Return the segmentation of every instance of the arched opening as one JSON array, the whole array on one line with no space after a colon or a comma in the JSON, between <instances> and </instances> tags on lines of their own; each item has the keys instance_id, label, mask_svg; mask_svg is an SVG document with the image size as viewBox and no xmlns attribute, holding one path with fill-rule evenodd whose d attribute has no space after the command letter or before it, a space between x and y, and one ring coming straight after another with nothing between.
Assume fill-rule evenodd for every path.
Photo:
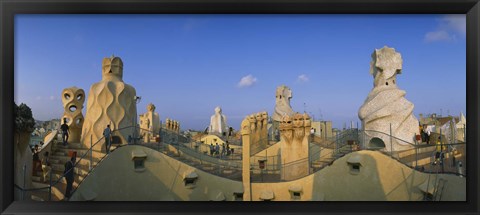
<instances>
[{"instance_id":1,"label":"arched opening","mask_svg":"<svg viewBox=\"0 0 480 215\"><path fill-rule=\"evenodd\" d=\"M78 108L74 105L71 105L69 108L69 109L71 112L75 112L77 109Z\"/></svg>"},{"instance_id":2,"label":"arched opening","mask_svg":"<svg viewBox=\"0 0 480 215\"><path fill-rule=\"evenodd\" d=\"M75 124L78 126L80 126L82 121L82 118L78 118L75 120Z\"/></svg>"},{"instance_id":3,"label":"arched opening","mask_svg":"<svg viewBox=\"0 0 480 215\"><path fill-rule=\"evenodd\" d=\"M385 148L385 144L383 140L379 138L376 137L372 138L369 142L369 146L367 146L371 149L381 149Z\"/></svg>"}]
</instances>

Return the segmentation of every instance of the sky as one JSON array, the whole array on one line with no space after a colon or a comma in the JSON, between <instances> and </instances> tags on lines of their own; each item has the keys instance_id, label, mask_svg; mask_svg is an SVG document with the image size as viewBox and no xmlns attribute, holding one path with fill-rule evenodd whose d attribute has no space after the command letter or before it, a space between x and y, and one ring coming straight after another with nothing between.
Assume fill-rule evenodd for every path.
<instances>
[{"instance_id":1,"label":"sky","mask_svg":"<svg viewBox=\"0 0 480 215\"><path fill-rule=\"evenodd\" d=\"M137 107L138 114L145 113L147 104L153 103L163 122L167 118L178 120L182 129L204 130L208 125L216 107L220 106L227 119L227 124L238 129L243 118L250 114L266 110L272 116L275 105L275 89L284 84L292 90L291 106L295 112L307 112L316 120L332 121L334 127L341 128L351 122L360 123L357 112L373 87L373 76L368 73L373 50L388 46L394 48L403 56L403 71L397 78L397 86L406 92L406 99L415 105L414 114L431 113L458 115L462 112L466 115L466 15L119 15L15 15L15 103L26 103L32 110L35 120L49 120L63 116L63 106L60 95L63 89L74 86L84 89L88 96L92 84L101 81L101 59L114 55L120 57L124 64L124 82L134 87L141 100ZM83 111L85 117L87 104L85 100Z\"/></svg>"}]
</instances>

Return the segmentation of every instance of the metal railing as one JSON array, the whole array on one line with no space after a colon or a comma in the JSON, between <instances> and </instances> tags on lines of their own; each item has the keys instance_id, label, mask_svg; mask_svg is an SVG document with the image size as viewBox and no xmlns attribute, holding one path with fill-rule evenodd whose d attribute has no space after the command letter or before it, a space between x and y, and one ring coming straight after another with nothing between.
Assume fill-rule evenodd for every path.
<instances>
[{"instance_id":1,"label":"metal railing","mask_svg":"<svg viewBox=\"0 0 480 215\"><path fill-rule=\"evenodd\" d=\"M223 157L211 156L206 153L191 148L186 145L192 143L191 138L186 137L174 131L164 129L160 129L160 142L155 142L145 143L140 140L137 144L163 153L168 156L174 159L209 173L232 180L241 181L242 175L242 164L239 160L227 159L228 156ZM144 129L144 132L152 132L150 131Z\"/></svg>"},{"instance_id":2,"label":"metal railing","mask_svg":"<svg viewBox=\"0 0 480 215\"><path fill-rule=\"evenodd\" d=\"M369 150L376 150L392 158L409 167L425 173L432 173L453 174L461 176L466 176L466 170L464 166L466 162L466 142L456 143L447 143L442 134L436 135L440 138L436 140L431 140L432 144L418 143L416 140L411 142L399 138L385 132L370 130L361 130L359 137L359 141L361 141L363 147ZM380 137L387 140L384 143L389 149L385 147L371 147L366 143L366 139L370 139L373 137ZM438 168L434 168L434 158L437 153L443 154L438 163L441 168L440 172L435 170ZM393 150L398 147L401 150Z\"/></svg>"},{"instance_id":3,"label":"metal railing","mask_svg":"<svg viewBox=\"0 0 480 215\"><path fill-rule=\"evenodd\" d=\"M66 171L61 175L59 177L56 181L53 181L53 168L51 168L49 175L49 185L45 187L37 188L29 188L21 187L14 183L14 187L18 189L22 192L22 200L24 197L26 192L28 192L48 190L48 200L51 201L52 199L52 187L54 187L61 182L64 177L72 171L75 171L75 168L79 168L81 161L84 160L89 159L89 163L88 172L78 184L76 187L72 187L70 194L72 195L80 185L86 177L93 169L93 148L103 140L105 140L103 136L94 143L92 143L92 136L90 139L90 146L83 155L76 159L74 163L72 168ZM128 126L123 128L117 129L112 131L112 134L124 129L130 128L135 126ZM98 162L99 162L105 158L107 153L100 158ZM73 182L75 184L75 177ZM90 155L88 159L87 155Z\"/></svg>"}]
</instances>

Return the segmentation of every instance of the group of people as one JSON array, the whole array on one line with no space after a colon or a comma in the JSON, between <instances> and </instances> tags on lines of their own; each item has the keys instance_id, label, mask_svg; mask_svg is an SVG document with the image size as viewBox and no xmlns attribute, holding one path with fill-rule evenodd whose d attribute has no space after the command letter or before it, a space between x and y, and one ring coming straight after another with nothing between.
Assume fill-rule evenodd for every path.
<instances>
[{"instance_id":1,"label":"group of people","mask_svg":"<svg viewBox=\"0 0 480 215\"><path fill-rule=\"evenodd\" d=\"M210 155L212 156L216 155L220 155L220 157L227 156L228 156L234 153L234 149L229 147L229 145L228 140L226 146L225 143L222 143L222 148L220 151L220 146L217 142L215 146L214 146L212 142L210 145Z\"/></svg>"},{"instance_id":2,"label":"group of people","mask_svg":"<svg viewBox=\"0 0 480 215\"><path fill-rule=\"evenodd\" d=\"M32 158L33 162L32 171L32 175L37 175L38 172L42 172L42 178L44 182L46 181L46 177L50 172L51 168L51 164L49 158L49 152L47 151L43 153L43 157L44 158L40 159L40 155L41 149L40 151L39 145L35 145L32 151Z\"/></svg>"}]
</instances>

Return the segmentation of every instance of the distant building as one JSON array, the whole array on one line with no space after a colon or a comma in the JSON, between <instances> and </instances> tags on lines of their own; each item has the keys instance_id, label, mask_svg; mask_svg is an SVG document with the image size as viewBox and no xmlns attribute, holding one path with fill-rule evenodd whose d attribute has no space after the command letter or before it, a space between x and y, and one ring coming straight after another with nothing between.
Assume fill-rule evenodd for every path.
<instances>
[{"instance_id":1,"label":"distant building","mask_svg":"<svg viewBox=\"0 0 480 215\"><path fill-rule=\"evenodd\" d=\"M334 136L332 128L332 122L330 121L313 121L311 125L315 130L315 135L320 137L323 139L325 139L330 138Z\"/></svg>"},{"instance_id":2,"label":"distant building","mask_svg":"<svg viewBox=\"0 0 480 215\"><path fill-rule=\"evenodd\" d=\"M459 116L444 116L434 113L432 114L427 114L425 117L423 114L419 114L419 118L420 125L428 125L433 126L433 132L439 134L441 133L447 140L448 142L465 141L466 119L462 112Z\"/></svg>"}]
</instances>

